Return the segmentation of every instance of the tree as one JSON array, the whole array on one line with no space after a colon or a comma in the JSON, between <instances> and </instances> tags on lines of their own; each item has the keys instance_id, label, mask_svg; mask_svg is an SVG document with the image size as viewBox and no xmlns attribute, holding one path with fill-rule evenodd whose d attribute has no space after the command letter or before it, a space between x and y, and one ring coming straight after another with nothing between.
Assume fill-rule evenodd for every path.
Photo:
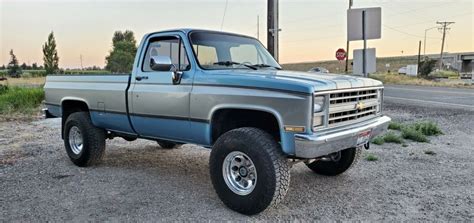
<instances>
[{"instance_id":1,"label":"tree","mask_svg":"<svg viewBox=\"0 0 474 223\"><path fill-rule=\"evenodd\" d=\"M55 33L51 32L48 37L48 39L43 46L43 55L44 67L46 71L47 74L52 74L56 73L59 69L58 65L59 61L58 53L57 52L56 47L56 43L55 39L54 34Z\"/></svg>"},{"instance_id":2,"label":"tree","mask_svg":"<svg viewBox=\"0 0 474 223\"><path fill-rule=\"evenodd\" d=\"M22 70L27 70L28 66L26 63L24 63L20 66Z\"/></svg>"},{"instance_id":3,"label":"tree","mask_svg":"<svg viewBox=\"0 0 474 223\"><path fill-rule=\"evenodd\" d=\"M0 68L0 70L5 70L6 69L5 65L2 65Z\"/></svg>"},{"instance_id":4,"label":"tree","mask_svg":"<svg viewBox=\"0 0 474 223\"><path fill-rule=\"evenodd\" d=\"M420 62L420 66L419 70L420 76L424 78L428 77L428 76L433 70L435 66L437 61L429 58L427 57L426 56L424 60Z\"/></svg>"},{"instance_id":5,"label":"tree","mask_svg":"<svg viewBox=\"0 0 474 223\"><path fill-rule=\"evenodd\" d=\"M113 47L109 54L106 58L106 65L105 69L106 69L114 73L127 73L132 71L135 55L137 50L135 37L132 31L127 30L126 32L116 31L114 34L112 41Z\"/></svg>"},{"instance_id":6,"label":"tree","mask_svg":"<svg viewBox=\"0 0 474 223\"><path fill-rule=\"evenodd\" d=\"M31 67L33 71L34 70L37 70L38 68L38 66L36 62L34 63L33 63Z\"/></svg>"},{"instance_id":7,"label":"tree","mask_svg":"<svg viewBox=\"0 0 474 223\"><path fill-rule=\"evenodd\" d=\"M22 73L22 71L19 65L18 64L18 60L12 49L10 52L11 59L10 60L9 64L7 65L8 69L8 75L12 77L19 77Z\"/></svg>"}]
</instances>

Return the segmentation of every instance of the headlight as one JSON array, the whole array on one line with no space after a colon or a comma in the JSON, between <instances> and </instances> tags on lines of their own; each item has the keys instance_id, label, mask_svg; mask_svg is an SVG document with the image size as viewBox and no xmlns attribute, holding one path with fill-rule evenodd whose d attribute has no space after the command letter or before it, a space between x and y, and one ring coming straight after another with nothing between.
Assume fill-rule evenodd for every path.
<instances>
[{"instance_id":1,"label":"headlight","mask_svg":"<svg viewBox=\"0 0 474 223\"><path fill-rule=\"evenodd\" d=\"M324 109L324 105L325 97L323 96L316 96L315 98L314 96L313 104L314 102L313 111L314 113L319 112L320 112Z\"/></svg>"}]
</instances>

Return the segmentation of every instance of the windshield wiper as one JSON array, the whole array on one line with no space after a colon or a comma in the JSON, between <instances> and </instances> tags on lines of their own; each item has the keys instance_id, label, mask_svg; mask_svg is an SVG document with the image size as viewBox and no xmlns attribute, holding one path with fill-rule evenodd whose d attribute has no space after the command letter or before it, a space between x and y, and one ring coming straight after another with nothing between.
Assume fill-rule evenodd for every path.
<instances>
[{"instance_id":1,"label":"windshield wiper","mask_svg":"<svg viewBox=\"0 0 474 223\"><path fill-rule=\"evenodd\" d=\"M266 64L254 64L251 66L258 67L269 67L274 68L278 70L281 70L281 68Z\"/></svg>"},{"instance_id":2,"label":"windshield wiper","mask_svg":"<svg viewBox=\"0 0 474 223\"><path fill-rule=\"evenodd\" d=\"M220 62L215 62L214 65L230 66L235 65L241 65L254 70L258 70L257 69L254 65L252 65L241 63L230 61L218 61Z\"/></svg>"}]
</instances>

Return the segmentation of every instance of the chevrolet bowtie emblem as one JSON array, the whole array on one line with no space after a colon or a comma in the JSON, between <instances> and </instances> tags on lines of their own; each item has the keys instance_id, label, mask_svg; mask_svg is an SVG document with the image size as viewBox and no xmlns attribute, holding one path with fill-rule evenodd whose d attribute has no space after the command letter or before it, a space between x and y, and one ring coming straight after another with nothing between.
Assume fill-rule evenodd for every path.
<instances>
[{"instance_id":1,"label":"chevrolet bowtie emblem","mask_svg":"<svg viewBox=\"0 0 474 223\"><path fill-rule=\"evenodd\" d=\"M355 107L357 110L361 110L365 108L365 104L362 102L358 102L355 106Z\"/></svg>"}]
</instances>

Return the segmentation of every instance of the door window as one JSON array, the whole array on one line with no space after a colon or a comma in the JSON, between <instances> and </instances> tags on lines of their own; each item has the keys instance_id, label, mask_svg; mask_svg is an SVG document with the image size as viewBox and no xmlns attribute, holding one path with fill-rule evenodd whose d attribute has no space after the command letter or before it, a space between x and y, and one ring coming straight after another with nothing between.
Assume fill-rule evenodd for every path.
<instances>
[{"instance_id":1,"label":"door window","mask_svg":"<svg viewBox=\"0 0 474 223\"><path fill-rule=\"evenodd\" d=\"M153 56L165 56L170 58L172 62L178 69L182 71L186 71L190 69L190 64L183 44L180 38L174 37L162 37L156 38L151 39L148 45L145 55L142 70L144 72L154 72L150 67L150 58Z\"/></svg>"}]
</instances>

